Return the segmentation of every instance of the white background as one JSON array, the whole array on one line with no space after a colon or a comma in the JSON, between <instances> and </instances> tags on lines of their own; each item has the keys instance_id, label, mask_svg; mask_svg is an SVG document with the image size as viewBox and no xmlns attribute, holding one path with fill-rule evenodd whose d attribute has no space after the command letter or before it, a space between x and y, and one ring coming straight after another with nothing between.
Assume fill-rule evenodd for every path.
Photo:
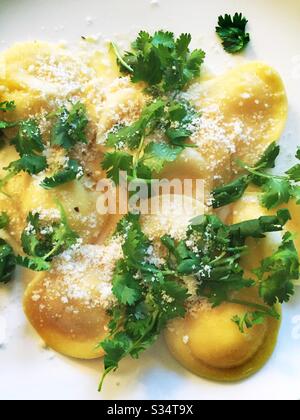
<instances>
[{"instance_id":1,"label":"white background","mask_svg":"<svg viewBox=\"0 0 300 420\"><path fill-rule=\"evenodd\" d=\"M77 41L81 36L100 34L118 39L120 34L134 35L139 29L168 29L177 32L192 32L195 45L203 47L208 52L206 63L214 71L219 72L243 58L231 58L223 52L214 33L218 14L241 11L248 17L252 41L247 51L247 58L263 60L277 68L281 73L286 85L290 102L290 113L288 125L282 140L285 153L281 164L290 166L295 145L300 143L300 0L159 0L157 6L146 0L0 0L0 49L6 48L16 41L37 39ZM119 372L107 379L103 393L100 397L96 391L102 367L102 361L81 362L65 358L43 348L42 344L26 321L21 308L22 292L22 281L4 287L0 286L0 399L211 399L300 399L300 293L293 303L285 307L283 324L277 349L270 361L262 371L245 382L226 385L209 382L196 377L179 366L169 355L162 340L138 361L125 360Z\"/></svg>"}]
</instances>

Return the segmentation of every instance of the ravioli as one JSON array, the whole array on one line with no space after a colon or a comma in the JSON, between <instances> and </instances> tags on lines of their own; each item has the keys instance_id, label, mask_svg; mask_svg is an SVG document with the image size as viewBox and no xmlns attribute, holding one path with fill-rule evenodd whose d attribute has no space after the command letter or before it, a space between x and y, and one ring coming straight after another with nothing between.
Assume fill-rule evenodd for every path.
<instances>
[{"instance_id":1,"label":"ravioli","mask_svg":"<svg viewBox=\"0 0 300 420\"><path fill-rule=\"evenodd\" d=\"M100 235L104 225L107 221L109 216L98 214L96 209L99 196L98 192L90 191L85 188L81 181L73 182L57 188L53 191L48 191L39 186L39 181L31 180L28 185L21 206L22 212L27 215L29 212L41 209L45 211L46 215L48 212L51 220L51 211L57 211L57 200L62 204L65 210L71 227L78 233L85 243L95 243Z\"/></svg>"},{"instance_id":2,"label":"ravioli","mask_svg":"<svg viewBox=\"0 0 300 420\"><path fill-rule=\"evenodd\" d=\"M226 183L232 179L239 168L235 163L236 159L240 159L250 164L256 163L267 146L273 142L279 140L285 126L288 108L286 92L282 81L279 75L272 67L260 62L251 62L236 67L225 74L202 83L192 85L183 97L192 101L200 112L200 129L195 131L191 141L197 145L199 155L187 156L183 155L183 161L186 160L186 174L194 177L196 172L198 178L206 180L208 184L214 186ZM173 174L180 171L182 167L182 160L168 165L162 175L167 176L169 171Z\"/></svg>"},{"instance_id":3,"label":"ravioli","mask_svg":"<svg viewBox=\"0 0 300 420\"><path fill-rule=\"evenodd\" d=\"M188 308L188 313L185 318L171 322L165 333L167 345L174 357L185 367L198 375L209 379L225 381L235 381L247 378L261 368L266 362L272 353L275 347L280 324L277 320L269 318L262 324L246 331L243 335L232 320L236 315L241 317L249 311L249 307L232 303L223 303L220 307L212 308L206 300L202 300ZM252 270L259 267L262 260L272 254L281 242L282 232L274 234L269 234L262 240L248 239L247 244L250 251L241 259L241 264L245 271L245 276L249 278L253 277ZM275 214L261 207L258 193L248 191L239 201L230 206L226 219L226 223L233 224L258 218L265 215ZM258 291L256 287L235 294L234 299L250 301L259 304L263 303L258 295Z\"/></svg>"},{"instance_id":4,"label":"ravioli","mask_svg":"<svg viewBox=\"0 0 300 420\"><path fill-rule=\"evenodd\" d=\"M279 322L269 318L264 325L257 326L241 335L237 327L232 321L232 317L239 314L243 314L249 309L240 305L230 304L223 304L219 307L212 309L205 303L200 304L184 319L179 319L171 322L165 333L166 342L171 353L179 363L192 372L207 379L228 382L238 381L246 378L258 371L267 361L272 353L277 339Z\"/></svg>"},{"instance_id":5,"label":"ravioli","mask_svg":"<svg viewBox=\"0 0 300 420\"><path fill-rule=\"evenodd\" d=\"M92 359L104 356L102 348L97 347L107 334L109 318L106 313L108 307L115 302L110 285L116 261L122 257L121 242L116 240L104 245L87 245L70 251L57 258L51 271L39 274L29 283L24 296L24 310L30 322L49 347L65 355L82 359Z\"/></svg>"}]
</instances>

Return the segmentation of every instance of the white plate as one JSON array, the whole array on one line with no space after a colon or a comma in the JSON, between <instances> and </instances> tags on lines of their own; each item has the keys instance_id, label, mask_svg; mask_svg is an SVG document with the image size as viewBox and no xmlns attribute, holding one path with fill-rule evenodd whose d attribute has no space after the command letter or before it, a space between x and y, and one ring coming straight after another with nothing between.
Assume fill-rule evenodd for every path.
<instances>
[{"instance_id":1,"label":"white plate","mask_svg":"<svg viewBox=\"0 0 300 420\"><path fill-rule=\"evenodd\" d=\"M0 339L6 323L6 346L0 346L0 399L7 399L230 399L300 399L300 292L294 303L285 307L283 323L277 348L272 358L262 371L245 382L227 385L210 382L196 377L179 366L169 355L163 343L158 343L138 361L124 360L118 373L107 379L103 393L99 396L96 390L102 367L102 361L81 362L65 358L43 348L38 338L25 319L21 308L22 284L13 283L10 287L0 287ZM147 0L0 0L0 49L8 48L12 42L33 39L76 41L82 35L93 35L101 33L105 37L117 37L121 33L133 36L139 29L157 29L164 28L178 32L191 32L197 45L201 45L208 53L206 63L213 70L220 71L241 58L231 58L222 51L214 34L214 29L218 15L227 12L241 11L249 18L252 41L247 53L247 58L263 60L278 68L285 82L290 102L290 114L288 126L284 135L286 155L281 162L291 164L291 154L300 142L300 4L299 0L208 0L158 0L158 4Z\"/></svg>"}]
</instances>

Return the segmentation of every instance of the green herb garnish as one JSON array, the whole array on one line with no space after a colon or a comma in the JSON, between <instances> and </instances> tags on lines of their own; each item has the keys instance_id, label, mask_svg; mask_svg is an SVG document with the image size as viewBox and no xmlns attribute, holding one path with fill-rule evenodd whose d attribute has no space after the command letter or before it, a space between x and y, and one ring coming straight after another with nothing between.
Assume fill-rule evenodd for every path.
<instances>
[{"instance_id":1,"label":"green herb garnish","mask_svg":"<svg viewBox=\"0 0 300 420\"><path fill-rule=\"evenodd\" d=\"M66 214L62 206L58 203L60 214L60 220L50 223L44 220L42 220L39 213L29 213L27 220L28 224L22 234L21 239L23 249L27 256L23 257L19 256L16 258L17 264L35 271L46 271L50 269L53 258L59 255L66 250L75 245L79 237L70 227L67 220Z\"/></svg>"},{"instance_id":2,"label":"green herb garnish","mask_svg":"<svg viewBox=\"0 0 300 420\"><path fill-rule=\"evenodd\" d=\"M288 203L290 199L295 198L299 204L300 200L300 188L294 184L300 181L300 164L295 165L282 176L270 174L265 170L275 168L275 162L280 152L280 148L276 143L272 143L267 149L257 164L253 168L242 162L238 162L243 169L248 172L248 175L243 175L230 183L215 189L212 194L213 198L213 207L218 208L232 203L241 198L248 187L251 183L262 188L262 192L260 200L263 207L270 209L275 208L282 204ZM296 157L300 160L300 153L298 150Z\"/></svg>"},{"instance_id":3,"label":"green herb garnish","mask_svg":"<svg viewBox=\"0 0 300 420\"><path fill-rule=\"evenodd\" d=\"M15 102L13 101L3 101L5 102L0 102L0 111L5 112L11 112L15 110L16 108Z\"/></svg>"},{"instance_id":4,"label":"green herb garnish","mask_svg":"<svg viewBox=\"0 0 300 420\"><path fill-rule=\"evenodd\" d=\"M102 164L102 168L107 171L107 176L119 184L119 171L126 171L128 176L129 180L141 179L150 180L153 172L160 172L166 163L175 161L181 153L187 147L193 147L186 142L193 132L193 123L199 115L195 111L188 103L175 101L170 102L160 99L158 99L144 109L139 120L129 126L114 129L108 134L107 143L108 147L115 147L115 152L109 152L105 154ZM165 135L165 142L159 143L151 142L147 144L146 138L156 130L161 130Z\"/></svg>"},{"instance_id":5,"label":"green herb garnish","mask_svg":"<svg viewBox=\"0 0 300 420\"><path fill-rule=\"evenodd\" d=\"M19 173L23 171L31 175L35 175L38 174L47 168L47 158L39 154L44 150L41 133L36 120L30 119L14 123L14 124L18 126L18 132L16 136L11 142L15 147L20 156L19 160L11 162L8 167L3 168L9 172L4 178L0 180L0 191L5 194L3 190L9 180Z\"/></svg>"},{"instance_id":6,"label":"green herb garnish","mask_svg":"<svg viewBox=\"0 0 300 420\"><path fill-rule=\"evenodd\" d=\"M72 106L70 110L66 107L61 108L58 112L54 114L57 119L53 127L51 135L51 145L63 147L64 149L69 150L74 147L78 143L83 143L87 144L86 127L87 129L88 121L86 108L82 103L78 102Z\"/></svg>"},{"instance_id":7,"label":"green herb garnish","mask_svg":"<svg viewBox=\"0 0 300 420\"><path fill-rule=\"evenodd\" d=\"M124 258L117 265L113 279L113 291L118 301L117 305L109 312L111 319L109 326L111 335L100 344L106 353L104 360L105 370L99 388L101 390L105 377L112 371L116 370L121 360L129 355L134 358L138 358L140 354L152 345L157 339L160 333L171 319L184 316L185 312L184 303L188 296L186 288L173 277L173 273L167 267L158 267L149 260L151 248L151 243L141 230L138 216L129 215L120 222L117 232L126 238L123 246Z\"/></svg>"},{"instance_id":8,"label":"green herb garnish","mask_svg":"<svg viewBox=\"0 0 300 420\"><path fill-rule=\"evenodd\" d=\"M200 69L205 57L204 51L197 49L190 52L191 34L181 34L177 40L173 33L161 31L155 33L153 36L142 30L136 39L132 44L132 49L123 56L120 53L117 46L113 44L120 68L123 73L130 74L133 82L145 82L150 87L160 92L170 92L184 89L188 83L200 76Z\"/></svg>"},{"instance_id":9,"label":"green herb garnish","mask_svg":"<svg viewBox=\"0 0 300 420\"><path fill-rule=\"evenodd\" d=\"M11 279L15 270L16 265L14 252L12 248L7 242L0 238L0 283L8 283Z\"/></svg>"},{"instance_id":10,"label":"green herb garnish","mask_svg":"<svg viewBox=\"0 0 300 420\"><path fill-rule=\"evenodd\" d=\"M69 158L65 167L50 177L46 177L40 184L42 188L49 190L65 184L74 180L82 178L84 171L82 165L77 161Z\"/></svg>"},{"instance_id":11,"label":"green herb garnish","mask_svg":"<svg viewBox=\"0 0 300 420\"><path fill-rule=\"evenodd\" d=\"M247 46L250 41L250 37L249 33L246 33L246 27L248 20L240 13L236 13L233 17L229 14L225 14L225 16L220 16L218 22L218 26L216 27L216 31L222 41L222 44L226 52L233 54L240 52Z\"/></svg>"},{"instance_id":12,"label":"green herb garnish","mask_svg":"<svg viewBox=\"0 0 300 420\"><path fill-rule=\"evenodd\" d=\"M291 233L286 233L283 238L282 244L273 255L263 260L260 267L254 271L259 280L260 294L261 296L268 305L272 305L278 302L281 303L288 302L291 296L293 296L295 291L293 281L299 279L299 258Z\"/></svg>"},{"instance_id":13,"label":"green herb garnish","mask_svg":"<svg viewBox=\"0 0 300 420\"><path fill-rule=\"evenodd\" d=\"M17 151L21 157L25 155L32 155L36 152L43 152L45 148L43 142L41 133L38 125L35 119L28 119L18 123L19 129L17 135L11 142L15 147Z\"/></svg>"}]
</instances>

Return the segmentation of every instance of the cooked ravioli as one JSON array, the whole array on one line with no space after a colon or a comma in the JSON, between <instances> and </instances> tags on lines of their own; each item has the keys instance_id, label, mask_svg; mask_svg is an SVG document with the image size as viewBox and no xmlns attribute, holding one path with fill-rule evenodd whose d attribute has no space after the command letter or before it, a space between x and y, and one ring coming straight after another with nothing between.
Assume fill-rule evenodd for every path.
<instances>
[{"instance_id":1,"label":"cooked ravioli","mask_svg":"<svg viewBox=\"0 0 300 420\"><path fill-rule=\"evenodd\" d=\"M200 156L194 155L186 165L187 175L191 167L191 174L197 171L198 178L213 181L214 185L225 183L231 180L237 167L234 160L240 159L248 163L255 163L269 144L279 139L285 126L288 108L286 93L282 80L276 71L268 65L258 62L252 62L238 66L225 74L202 83L192 85L190 89L183 96L193 102L201 113L199 130L195 131L192 140L198 147ZM171 173L176 172L177 162L169 165ZM178 172L181 164L179 161ZM168 168L164 171L166 175Z\"/></svg>"},{"instance_id":2,"label":"cooked ravioli","mask_svg":"<svg viewBox=\"0 0 300 420\"><path fill-rule=\"evenodd\" d=\"M176 359L184 366L193 372L208 379L217 379L223 381L237 381L245 378L261 368L268 359L275 346L280 323L274 319L268 318L262 325L258 325L242 334L233 321L234 316L241 317L251 309L247 306L230 303L223 303L220 307L212 308L205 299L189 307L186 318L171 322L165 333L168 347ZM259 267L262 259L266 258L272 254L281 242L282 233L273 233L260 240L247 239L248 252L241 260L241 264L249 278L253 277L252 270ZM229 207L225 218L227 223L233 224L273 214L260 206L258 193L249 191L240 200ZM263 304L255 287L246 291L235 294L234 298L242 301L246 300L259 304Z\"/></svg>"},{"instance_id":3,"label":"cooked ravioli","mask_svg":"<svg viewBox=\"0 0 300 420\"><path fill-rule=\"evenodd\" d=\"M103 350L97 347L107 334L107 326L109 319L105 311L115 302L111 287L111 280L116 261L122 257L121 241L115 240L104 246L88 245L67 252L56 260L50 272L38 274L29 284L26 290L24 298L24 310L30 322L49 347L61 353L75 358L90 359L103 356Z\"/></svg>"},{"instance_id":4,"label":"cooked ravioli","mask_svg":"<svg viewBox=\"0 0 300 420\"><path fill-rule=\"evenodd\" d=\"M242 335L231 319L238 314L242 315L249 308L239 305L223 303L219 308L210 308L208 304L204 302L190 312L185 319L179 319L171 322L165 333L167 345L175 359L190 371L204 378L228 382L237 381L247 378L261 368L266 362L272 353L276 342L279 325L278 321L269 319L263 324L246 331Z\"/></svg>"},{"instance_id":5,"label":"cooked ravioli","mask_svg":"<svg viewBox=\"0 0 300 420\"><path fill-rule=\"evenodd\" d=\"M149 209L149 214L143 214L141 217L141 224L143 232L148 236L150 240L159 241L161 237L167 234L178 241L185 237L186 231L193 218L200 215L207 213L208 210L203 200L196 200L188 196L180 195L164 194L157 197L157 200L150 200L153 204L153 208Z\"/></svg>"}]
</instances>

